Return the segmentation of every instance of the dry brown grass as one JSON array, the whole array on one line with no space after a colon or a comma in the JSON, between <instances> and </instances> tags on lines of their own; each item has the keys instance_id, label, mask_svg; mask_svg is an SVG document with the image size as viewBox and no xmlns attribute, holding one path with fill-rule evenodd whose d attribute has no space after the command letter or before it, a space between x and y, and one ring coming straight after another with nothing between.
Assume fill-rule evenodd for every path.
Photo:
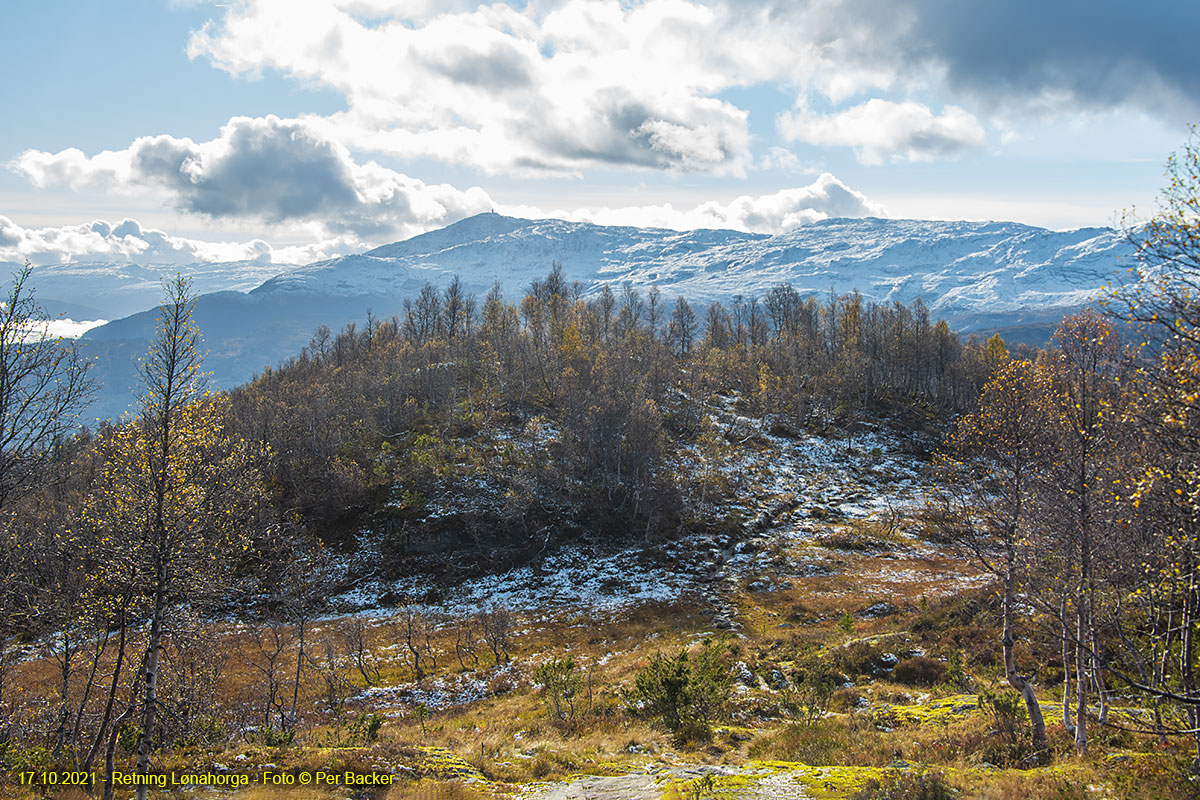
<instances>
[{"instance_id":1,"label":"dry brown grass","mask_svg":"<svg viewBox=\"0 0 1200 800\"><path fill-rule=\"evenodd\" d=\"M324 705L325 684L317 670L306 666L300 687L301 733L289 747L270 747L247 741L239 727L261 723L262 675L252 665L262 657L249 628L228 623L209 627L211 647L225 661L215 710L229 722L230 739L222 745L161 752L157 762L167 770L223 763L274 764L280 770L385 770L416 777L371 795L371 800L470 800L501 795L531 781L561 779L577 773L615 774L665 760L667 752L688 763L743 764L752 759L795 761L821 765L884 766L899 758L944 768L967 796L998 800L1021 797L1070 800L1069 788L1092 783L1114 797L1139 797L1135 787L1168 786L1155 796L1174 799L1160 764L1141 777L1103 764L1103 753L1119 744L1097 736L1093 759L1076 760L1060 727L1052 731L1056 766L1036 773L977 772L995 738L986 715L979 713L945 723L882 730L855 703L861 696L875 704L916 702L918 695L958 692L958 688L901 686L882 674L839 692L837 714L803 724L790 720L777 692L752 688L738 697L735 725L702 744L677 745L653 722L626 714L621 693L655 652L669 653L696 643L712 623L695 602L643 606L613 615L563 611L517 618L511 666L498 674L486 649L479 652L489 690L482 700L434 710L422 725L408 706L383 709L376 699L349 699L336 718ZM899 655L918 645L937 658L953 650L966 652L965 666L986 686L983 668L997 651L992 609L985 600L938 596L929 586L963 587L977 579L973 567L944 552L924 556L829 550L801 540L773 557L824 561L834 573L787 578L791 587L732 596L742 630L731 642L734 657L762 677L814 653L837 660L834 648L865 639ZM348 694L358 695L368 683L345 657L344 630L362 619L365 648L372 654L372 682L391 687L414 680L397 644L403 642L399 619L385 616L377 619L337 618L312 623L306 639L319 661L326 641L339 652ZM570 655L587 680L572 719L552 719L531 678L538 663ZM11 675L15 713L27 715L30 724L52 709L57 677L48 658L19 663ZM355 717L380 710L389 713L376 740L351 747L328 747ZM453 651L453 622L433 634L438 659L423 687L464 671ZM334 796L312 787L251 787L230 800L322 800ZM839 629L839 620L882 599L896 605L900 613L876 619L855 616L849 632ZM294 631L286 628L281 668L289 696L296 655ZM867 524L844 525L850 535L882 537ZM1118 746L1149 751L1153 743L1128 736ZM480 778L478 783L462 783L462 769Z\"/></svg>"},{"instance_id":2,"label":"dry brown grass","mask_svg":"<svg viewBox=\"0 0 1200 800\"><path fill-rule=\"evenodd\" d=\"M454 781L450 782L424 781L419 783L396 786L383 795L381 800L485 800L495 795L487 794L469 785Z\"/></svg>"}]
</instances>

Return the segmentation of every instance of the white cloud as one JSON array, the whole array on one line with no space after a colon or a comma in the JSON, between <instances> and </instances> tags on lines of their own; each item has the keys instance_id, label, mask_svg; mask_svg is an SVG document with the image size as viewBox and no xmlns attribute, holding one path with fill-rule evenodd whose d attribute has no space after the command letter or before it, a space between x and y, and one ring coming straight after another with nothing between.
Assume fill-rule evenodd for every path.
<instances>
[{"instance_id":1,"label":"white cloud","mask_svg":"<svg viewBox=\"0 0 1200 800\"><path fill-rule=\"evenodd\" d=\"M165 135L139 138L123 151L104 151L90 158L74 148L55 153L33 150L22 153L9 167L27 176L36 186L60 184L76 188L93 187L126 192L152 190L164 193L169 202L180 210L221 218L250 218L272 223L306 220L317 221L332 234L405 236L490 209L492 200L477 186L463 191L448 185L430 185L372 162L357 164L346 147L306 120L235 117L222 127L219 137L203 143Z\"/></svg>"},{"instance_id":2,"label":"white cloud","mask_svg":"<svg viewBox=\"0 0 1200 800\"><path fill-rule=\"evenodd\" d=\"M26 331L31 338L38 340L63 338L68 339L78 338L91 329L106 324L108 320L99 319L95 320L79 321L63 318L57 318L48 320L32 321L27 324Z\"/></svg>"},{"instance_id":3,"label":"white cloud","mask_svg":"<svg viewBox=\"0 0 1200 800\"><path fill-rule=\"evenodd\" d=\"M1030 0L980 5L945 0L917 0L888 4L865 0L533 0L524 4L372 0L240 0L192 36L188 53L233 74L254 75L267 70L342 93L348 109L323 119L328 135L351 147L406 158L435 158L496 173L569 173L610 166L741 175L752 163L746 108L721 97L725 89L771 84L793 88L802 101L819 94L836 104L858 96L875 100L822 118L801 112L787 117L788 129L807 142L856 147L864 161L935 158L981 146L984 127L963 107L1027 117L1113 108L1139 108L1169 119L1189 116L1200 102L1200 87L1188 38L1163 36L1156 26L1161 17L1190 21L1200 10L1181 11L1176 0L1146 0L1165 9L1131 16L1101 2L1082 23L1073 6L1051 8ZM907 100L915 91L952 100L941 114Z\"/></svg>"},{"instance_id":4,"label":"white cloud","mask_svg":"<svg viewBox=\"0 0 1200 800\"><path fill-rule=\"evenodd\" d=\"M504 207L504 212L519 216L540 217L546 216L607 225L626 225L648 227L662 227L680 230L714 228L771 234L783 233L802 225L834 217L888 216L884 208L848 186L831 174L823 173L810 185L758 196L741 196L728 203L710 201L688 210L677 209L669 204L632 207L544 211L529 207Z\"/></svg>"},{"instance_id":5,"label":"white cloud","mask_svg":"<svg viewBox=\"0 0 1200 800\"><path fill-rule=\"evenodd\" d=\"M272 69L304 82L333 88L344 95L349 109L323 121L348 146L404 157L432 157L493 172L574 172L595 166L628 166L656 169L741 174L750 161L746 111L715 96L723 89L780 76L804 80L822 69L816 65L834 45L800 47L772 27L767 11L745 14L682 0L652 0L626 7L615 0L569 0L544 10L538 2L520 10L499 4L432 15L425 3L412 14L376 1L309 0L300 12L293 0L251 0L233 5L222 19L194 33L188 52L234 74L251 76Z\"/></svg>"},{"instance_id":6,"label":"white cloud","mask_svg":"<svg viewBox=\"0 0 1200 800\"><path fill-rule=\"evenodd\" d=\"M135 220L126 219L115 225L103 220L85 224L38 228L24 228L6 216L0 216L0 260L20 263L27 260L34 264L103 261L129 262L141 264L172 264L183 265L196 262L257 261L262 263L301 264L365 249L369 246L351 234L306 244L275 247L260 239L244 242L212 242L170 235L160 230L144 228Z\"/></svg>"},{"instance_id":7,"label":"white cloud","mask_svg":"<svg viewBox=\"0 0 1200 800\"><path fill-rule=\"evenodd\" d=\"M953 156L984 147L987 136L977 119L965 110L954 106L947 106L941 115L936 115L926 106L913 102L896 103L876 98L848 109L826 115L815 114L803 108L793 113L783 113L778 120L780 131L786 138L824 146L842 146L855 148L859 161L865 164L880 164L889 159L916 161Z\"/></svg>"},{"instance_id":8,"label":"white cloud","mask_svg":"<svg viewBox=\"0 0 1200 800\"><path fill-rule=\"evenodd\" d=\"M939 83L952 60L949 52L915 49L910 37L928 28L932 0L864 12L863 0L827 0L808 4L679 0L566 0L528 3L521 9L500 3L465 10L465 4L390 3L379 0L304 0L300 14L296 0L241 0L192 36L188 53L235 75L256 75L268 70L342 93L347 110L307 121L309 128L351 148L410 159L435 158L489 172L574 174L597 166L740 175L752 166L747 110L719 96L726 89L772 83L795 87L801 101L816 92L835 102L863 93L900 92ZM951 104L938 116L921 104L879 99L824 117L801 110L781 118L783 133L814 144L855 146L863 161L936 159L982 145L984 128L969 112Z\"/></svg>"},{"instance_id":9,"label":"white cloud","mask_svg":"<svg viewBox=\"0 0 1200 800\"><path fill-rule=\"evenodd\" d=\"M248 242L214 242L175 236L128 219L115 224L103 220L59 227L24 228L5 216L0 216L0 261L22 262L27 259L34 264L104 261L184 265L197 262L254 261L265 264L302 264L366 250L390 240L376 237L361 238L349 232L332 238L320 238L324 229L315 223L306 227L314 241L278 247L258 238ZM709 201L690 209L676 209L670 204L607 208L556 210L510 204L496 206L504 214L535 219L550 217L603 224L679 229L716 228L772 234L784 233L798 226L833 217L888 216L883 207L826 172L807 185L758 196L741 196L728 203ZM407 236L442 227L445 223L432 221L413 225Z\"/></svg>"},{"instance_id":10,"label":"white cloud","mask_svg":"<svg viewBox=\"0 0 1200 800\"><path fill-rule=\"evenodd\" d=\"M816 174L821 171L817 166L811 163L802 162L797 155L785 148L771 145L755 165L755 169L781 172L803 174Z\"/></svg>"}]
</instances>

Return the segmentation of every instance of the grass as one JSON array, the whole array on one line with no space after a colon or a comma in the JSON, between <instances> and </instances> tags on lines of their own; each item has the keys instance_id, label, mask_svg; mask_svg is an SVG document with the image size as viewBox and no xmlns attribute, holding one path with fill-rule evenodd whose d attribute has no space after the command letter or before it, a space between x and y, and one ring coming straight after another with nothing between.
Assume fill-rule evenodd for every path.
<instances>
[{"instance_id":1,"label":"grass","mask_svg":"<svg viewBox=\"0 0 1200 800\"><path fill-rule=\"evenodd\" d=\"M314 662L303 669L298 705L304 712L296 739L283 746L267 746L258 728L264 719L264 630L226 623L209 625L204 632L217 671L209 712L223 721L225 739L156 753L156 769L201 772L220 764L253 774L266 770L394 773L397 784L362 794L362 800L473 800L512 796L521 787L583 775L614 775L677 764L719 766L726 772L701 785L698 778L663 773L663 797L733 797L761 781L791 781L813 797L848 798L877 786L898 798L903 770L936 769L962 798L1060 800L1083 796L1184 798L1196 794L1178 765L1187 757L1181 743L1160 747L1146 736L1097 734L1092 755L1076 757L1058 718L1056 697L1043 696L1054 759L1049 766L1024 771L1000 745L993 720L970 686L999 688L997 607L970 568L942 551L830 549L834 539L793 539L770 552L772 566L808 559L834 559L831 574L784 575L790 585L768 592L735 592L731 597L742 630L731 641L731 659L743 662L754 678L735 692L731 717L707 741L675 742L652 721L627 714L622 693L655 652L674 653L706 636L711 619L695 601L646 605L608 616L569 611L517 618L511 665L497 665L482 647L479 670L464 669L454 654L456 623L447 620L430 635L438 663L418 686L401 647L403 631L398 617L320 619L305 632ZM46 717L55 713L56 674L49 658L33 657L14 665L8 679L9 725L18 730L47 729ZM532 680L537 664L571 656L585 678L572 715L558 719ZM793 688L815 662L837 670L840 683L828 695L788 706L779 677ZM300 787L252 785L228 800L345 798L345 792ZM469 680L483 689L460 703L429 700L429 718L420 719L409 691L446 691ZM289 693L296 655L295 629L282 627L280 677ZM359 670L346 643L360 621L366 673ZM858 613L885 598L898 613L874 619ZM884 540L867 526L845 525L833 534ZM10 783L0 795L29 800L46 795ZM373 740L359 722L375 712L384 716ZM949 686L944 661L955 652L962 671ZM321 669L331 664L341 683L329 684ZM132 755L119 750L121 765L130 766Z\"/></svg>"}]
</instances>

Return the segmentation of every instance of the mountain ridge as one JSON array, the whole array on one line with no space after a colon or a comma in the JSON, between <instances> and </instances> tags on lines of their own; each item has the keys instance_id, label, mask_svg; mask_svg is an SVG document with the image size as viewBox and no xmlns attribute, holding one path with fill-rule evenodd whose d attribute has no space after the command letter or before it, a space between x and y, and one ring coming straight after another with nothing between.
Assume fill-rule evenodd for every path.
<instances>
[{"instance_id":1,"label":"mountain ridge","mask_svg":"<svg viewBox=\"0 0 1200 800\"><path fill-rule=\"evenodd\" d=\"M1095 226L1054 232L1021 223L869 219L828 219L775 236L710 229L688 231L608 226L551 219L525 220L484 213L448 227L356 255L322 261L270 278L250 293L288 292L349 297L413 294L426 282L441 286L456 274L470 290L482 292L499 280L508 292L522 290L558 260L569 279L582 281L585 296L605 282L674 291L696 301L711 302L765 292L775 284L788 283L803 293L857 291L878 302L912 302L919 297L961 331L1036 316L1046 322L1046 314L1083 305L1093 292L1119 275L1122 260L1133 253L1119 232Z\"/></svg>"},{"instance_id":2,"label":"mountain ridge","mask_svg":"<svg viewBox=\"0 0 1200 800\"><path fill-rule=\"evenodd\" d=\"M373 313L378 319L403 313L405 299L415 297L427 283L441 289L457 276L466 290L482 297L497 281L512 300L559 262L568 281L578 281L584 297L600 290L602 284L645 290L654 285L671 300L679 294L697 306L764 294L776 285L789 284L803 295L820 296L857 291L873 302L910 304L920 297L935 318L943 318L959 332L1048 328L1067 312L1092 302L1103 285L1125 281L1133 252L1120 233L1107 227L1052 231L1018 223L857 218L824 220L776 235L709 229L682 231L546 219L528 220L488 213L461 220L453 225L362 253L320 261L268 277L249 290L225 289L198 297L195 319L210 345L209 362L216 388L230 387L298 352L319 324L335 329ZM101 355L109 342L148 340L157 314L153 308L90 330L82 340ZM133 372L110 362L103 370L134 379Z\"/></svg>"}]
</instances>

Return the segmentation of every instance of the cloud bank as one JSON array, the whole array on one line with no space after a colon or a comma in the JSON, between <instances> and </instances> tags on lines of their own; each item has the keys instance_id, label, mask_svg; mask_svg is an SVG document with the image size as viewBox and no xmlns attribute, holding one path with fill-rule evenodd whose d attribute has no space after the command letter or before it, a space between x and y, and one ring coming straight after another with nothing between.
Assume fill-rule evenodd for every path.
<instances>
[{"instance_id":1,"label":"cloud bank","mask_svg":"<svg viewBox=\"0 0 1200 800\"><path fill-rule=\"evenodd\" d=\"M145 228L130 218L116 224L101 220L85 224L40 228L24 228L5 216L0 216L0 261L20 262L27 259L35 264L104 261L183 265L196 262L255 261L261 263L302 264L369 249L387 241L379 238L368 239L349 234L298 246L276 247L259 238L248 242L212 242L175 236L156 229ZM808 185L759 196L741 196L728 203L709 201L690 209L677 209L669 204L615 208L552 210L520 205L499 205L496 209L505 214L536 219L549 217L609 225L623 225L679 229L718 228L769 234L783 233L801 225L833 217L887 216L885 209L827 172ZM432 221L413 230L410 236L444 226Z\"/></svg>"},{"instance_id":2,"label":"cloud bank","mask_svg":"<svg viewBox=\"0 0 1200 800\"><path fill-rule=\"evenodd\" d=\"M261 263L302 264L366 249L367 245L353 236L343 236L298 246L275 247L261 239L244 242L216 242L173 236L160 230L142 227L136 220L126 219L114 225L104 220L84 224L37 228L22 227L6 216L0 216L0 261L20 263L27 260L36 265L75 262L102 261L184 265L196 262L254 261Z\"/></svg>"},{"instance_id":3,"label":"cloud bank","mask_svg":"<svg viewBox=\"0 0 1200 800\"><path fill-rule=\"evenodd\" d=\"M545 216L610 225L661 227L683 230L702 228L727 229L756 233L775 234L785 233L799 226L834 217L888 216L884 208L830 174L824 172L809 186L787 189L771 194L756 196L741 196L728 203L709 201L689 210L676 209L670 204L615 208L556 210ZM537 209L521 209L527 215L537 214Z\"/></svg>"}]
</instances>

